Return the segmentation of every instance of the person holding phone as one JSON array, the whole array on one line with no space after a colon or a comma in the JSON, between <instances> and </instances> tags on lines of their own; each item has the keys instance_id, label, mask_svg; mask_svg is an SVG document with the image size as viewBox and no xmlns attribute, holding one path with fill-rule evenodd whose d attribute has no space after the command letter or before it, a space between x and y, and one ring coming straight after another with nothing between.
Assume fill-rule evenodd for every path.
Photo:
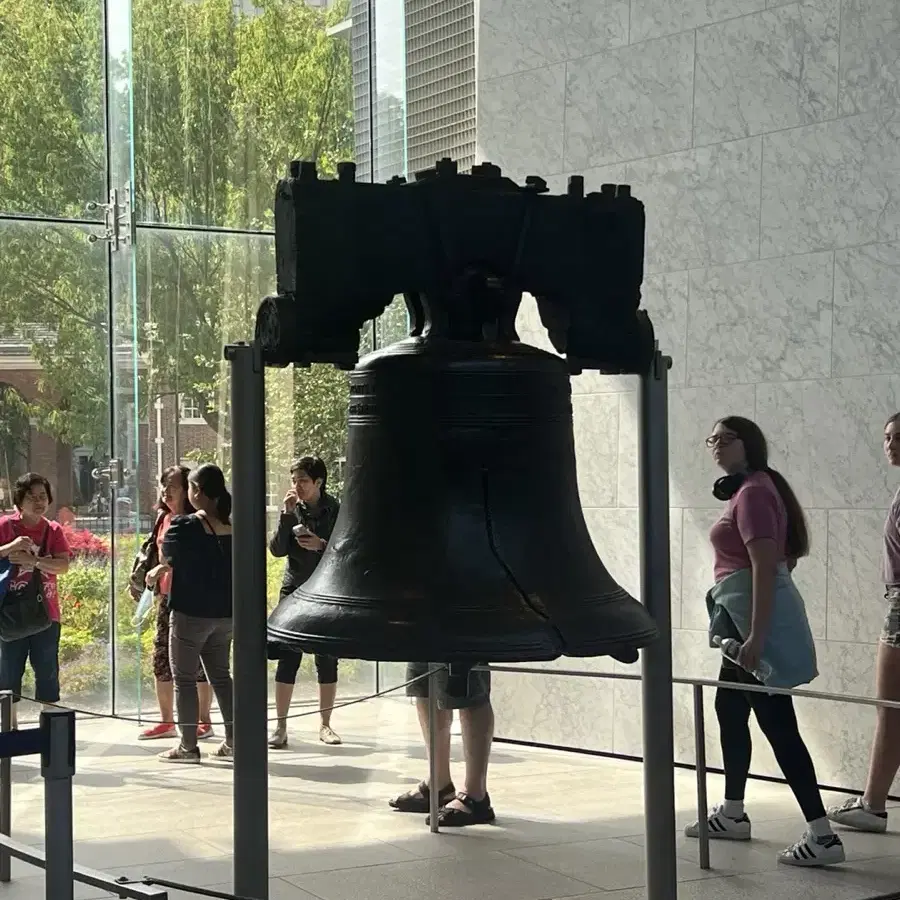
<instances>
[{"instance_id":1,"label":"person holding phone","mask_svg":"<svg viewBox=\"0 0 900 900\"><path fill-rule=\"evenodd\" d=\"M287 559L279 600L289 596L312 575L324 552L333 530L340 507L339 502L326 491L327 468L319 457L305 456L292 463L290 471L292 487L285 496L277 528L270 540L269 549L273 556ZM288 744L287 721L297 676L302 660L302 653L282 645L270 646L269 656L278 661L275 677L275 693L277 724L268 744L273 749L285 749ZM331 727L331 713L335 703L338 674L338 660L332 656L315 654L318 686L320 715L319 740L328 745L338 745L342 740Z\"/></svg>"}]
</instances>

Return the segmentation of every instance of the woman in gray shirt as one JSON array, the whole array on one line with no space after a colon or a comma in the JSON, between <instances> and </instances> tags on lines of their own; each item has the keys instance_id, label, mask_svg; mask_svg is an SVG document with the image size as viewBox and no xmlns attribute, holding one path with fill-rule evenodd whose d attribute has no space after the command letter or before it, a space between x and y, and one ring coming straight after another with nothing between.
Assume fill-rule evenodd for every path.
<instances>
[{"instance_id":1,"label":"woman in gray shirt","mask_svg":"<svg viewBox=\"0 0 900 900\"><path fill-rule=\"evenodd\" d=\"M878 708L876 726L865 793L861 798L853 798L827 812L833 822L862 831L884 833L887 827L886 801L893 781L900 767L900 708ZM888 607L878 649L876 665L876 696L880 699L900 702L900 489L894 497L885 522L883 549L883 571ZM900 468L900 411L889 419L884 428L884 451L890 465Z\"/></svg>"}]
</instances>

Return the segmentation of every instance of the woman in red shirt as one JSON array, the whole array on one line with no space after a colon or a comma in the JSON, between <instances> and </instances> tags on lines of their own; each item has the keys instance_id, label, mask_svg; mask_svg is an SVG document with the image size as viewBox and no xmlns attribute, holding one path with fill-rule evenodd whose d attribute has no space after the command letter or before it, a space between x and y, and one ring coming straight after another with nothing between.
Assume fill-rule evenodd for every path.
<instances>
[{"instance_id":1,"label":"woman in red shirt","mask_svg":"<svg viewBox=\"0 0 900 900\"><path fill-rule=\"evenodd\" d=\"M146 585L157 592L158 600L153 659L153 665L160 716L160 721L139 733L139 740L152 740L170 738L176 736L173 677L169 651L170 614L169 604L172 576L171 568L163 562L162 546L173 518L191 514L195 511L188 498L188 477L190 470L184 466L172 466L164 471L160 479L160 498L157 508L158 516L154 532L160 564L151 569L146 576ZM211 724L212 691L201 663L197 678L197 686L200 709L197 736L200 740L211 738L214 734Z\"/></svg>"},{"instance_id":2,"label":"woman in red shirt","mask_svg":"<svg viewBox=\"0 0 900 900\"><path fill-rule=\"evenodd\" d=\"M11 641L0 641L0 690L12 690L14 703L19 702L26 662L30 658L35 677L36 700L48 704L57 704L60 699L59 668L60 612L57 577L68 571L71 553L64 533L59 523L49 520L46 515L53 501L51 485L46 478L36 473L28 473L17 480L13 493L15 514L0 517L0 557L8 559L17 569L13 576L13 585L28 581L36 570L42 577L44 600L52 622L51 627L29 637ZM14 706L13 727L17 724Z\"/></svg>"},{"instance_id":3,"label":"woman in red shirt","mask_svg":"<svg viewBox=\"0 0 900 900\"><path fill-rule=\"evenodd\" d=\"M715 483L713 494L728 505L709 533L715 559L713 596L730 590L736 601L719 613L714 624L741 645L736 661L723 656L719 680L739 685L763 686L752 672L764 677L760 663L767 650L779 644L789 646L788 660L808 655L808 675L797 683L804 683L816 674L814 646L802 602L788 575L798 559L809 554L809 538L802 508L784 476L769 467L766 439L757 425L744 417L730 416L719 421L706 442L716 463L726 474ZM821 797L814 765L801 735L791 696L718 688L715 701L725 774L725 800L708 814L708 832L711 839L750 840L752 825L744 810L744 793L751 762L750 716L753 712L808 823L803 837L778 855L778 862L794 866L824 866L845 861L844 845L831 829ZM699 824L693 823L684 830L688 837L699 837Z\"/></svg>"}]
</instances>

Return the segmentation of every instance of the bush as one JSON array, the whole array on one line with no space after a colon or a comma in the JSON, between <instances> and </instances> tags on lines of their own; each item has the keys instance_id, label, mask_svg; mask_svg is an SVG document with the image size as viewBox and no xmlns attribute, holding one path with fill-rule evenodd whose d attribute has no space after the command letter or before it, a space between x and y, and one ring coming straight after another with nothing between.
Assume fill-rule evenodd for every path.
<instances>
[{"instance_id":1,"label":"bush","mask_svg":"<svg viewBox=\"0 0 900 900\"><path fill-rule=\"evenodd\" d=\"M81 559L101 561L106 561L110 555L110 546L105 540L86 529L82 530L75 530L68 526L63 526L63 531L75 559Z\"/></svg>"}]
</instances>

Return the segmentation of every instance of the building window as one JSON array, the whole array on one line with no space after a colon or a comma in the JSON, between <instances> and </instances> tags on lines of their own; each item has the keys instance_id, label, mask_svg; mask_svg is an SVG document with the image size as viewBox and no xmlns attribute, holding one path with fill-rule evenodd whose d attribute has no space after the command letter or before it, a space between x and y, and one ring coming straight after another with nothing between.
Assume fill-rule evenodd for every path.
<instances>
[{"instance_id":1,"label":"building window","mask_svg":"<svg viewBox=\"0 0 900 900\"><path fill-rule=\"evenodd\" d=\"M205 421L201 413L200 405L196 397L184 394L180 395L180 421L190 423L202 423Z\"/></svg>"}]
</instances>

